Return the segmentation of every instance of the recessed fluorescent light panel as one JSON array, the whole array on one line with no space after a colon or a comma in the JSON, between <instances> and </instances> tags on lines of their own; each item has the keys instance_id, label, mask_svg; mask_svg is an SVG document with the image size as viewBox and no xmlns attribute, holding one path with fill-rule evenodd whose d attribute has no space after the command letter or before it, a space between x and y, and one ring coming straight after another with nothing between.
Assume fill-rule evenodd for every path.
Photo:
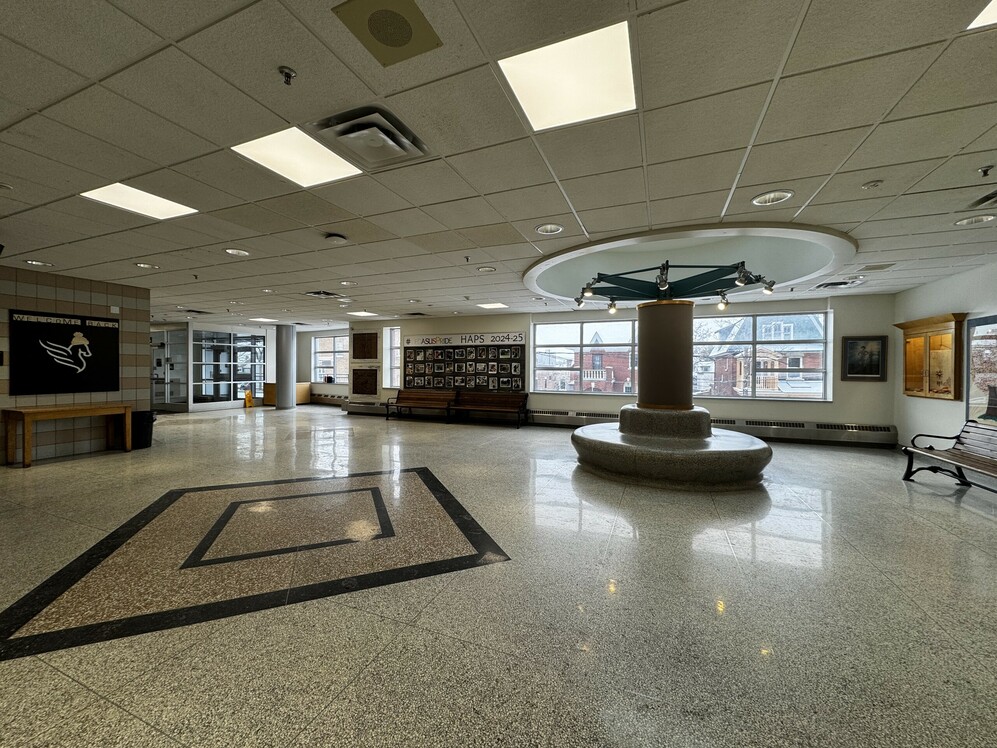
<instances>
[{"instance_id":1,"label":"recessed fluorescent light panel","mask_svg":"<svg viewBox=\"0 0 997 748\"><path fill-rule=\"evenodd\" d=\"M257 322L261 322L270 323L277 322L280 320L269 318L248 318L252 321Z\"/></svg>"},{"instance_id":2,"label":"recessed fluorescent light panel","mask_svg":"<svg viewBox=\"0 0 997 748\"><path fill-rule=\"evenodd\" d=\"M628 25L627 21L618 24L501 60L499 65L534 130L538 131L636 109Z\"/></svg>"},{"instance_id":3,"label":"recessed fluorescent light panel","mask_svg":"<svg viewBox=\"0 0 997 748\"><path fill-rule=\"evenodd\" d=\"M992 0L980 14L967 28L966 30L981 27L997 23L997 0Z\"/></svg>"},{"instance_id":4,"label":"recessed fluorescent light panel","mask_svg":"<svg viewBox=\"0 0 997 748\"><path fill-rule=\"evenodd\" d=\"M508 308L508 306L502 303L494 302L496 303L489 303L477 304L478 307L485 309L493 309Z\"/></svg>"},{"instance_id":5,"label":"recessed fluorescent light panel","mask_svg":"<svg viewBox=\"0 0 997 748\"><path fill-rule=\"evenodd\" d=\"M361 317L368 317L379 316L375 313L372 313L365 310L361 311L349 312L346 313L349 315Z\"/></svg>"},{"instance_id":6,"label":"recessed fluorescent light panel","mask_svg":"<svg viewBox=\"0 0 997 748\"><path fill-rule=\"evenodd\" d=\"M233 147L237 153L304 187L309 187L360 174L360 170L329 150L299 129L294 127Z\"/></svg>"},{"instance_id":7,"label":"recessed fluorescent light panel","mask_svg":"<svg viewBox=\"0 0 997 748\"><path fill-rule=\"evenodd\" d=\"M86 192L80 193L82 197L145 216L161 220L197 213L195 209L119 183L115 183L104 187Z\"/></svg>"}]
</instances>

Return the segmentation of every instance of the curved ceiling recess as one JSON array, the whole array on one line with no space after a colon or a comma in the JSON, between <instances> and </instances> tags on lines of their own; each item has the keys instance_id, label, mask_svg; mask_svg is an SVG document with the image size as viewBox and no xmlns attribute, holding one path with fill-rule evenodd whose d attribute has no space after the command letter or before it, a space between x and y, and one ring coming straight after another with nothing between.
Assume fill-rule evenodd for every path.
<instances>
[{"instance_id":1,"label":"curved ceiling recess","mask_svg":"<svg viewBox=\"0 0 997 748\"><path fill-rule=\"evenodd\" d=\"M811 279L834 272L854 257L858 244L849 236L833 230L814 226L746 223L690 226L631 235L585 244L542 259L529 268L524 276L524 283L530 290L569 301L578 296L581 288L599 273L610 274L663 263L724 265L744 262L750 270L776 282L776 293L781 286L800 285ZM761 298L760 287L750 286L742 290L735 288L727 294ZM699 271L674 268L672 278L676 280ZM654 281L656 270L647 272L647 280Z\"/></svg>"}]
</instances>

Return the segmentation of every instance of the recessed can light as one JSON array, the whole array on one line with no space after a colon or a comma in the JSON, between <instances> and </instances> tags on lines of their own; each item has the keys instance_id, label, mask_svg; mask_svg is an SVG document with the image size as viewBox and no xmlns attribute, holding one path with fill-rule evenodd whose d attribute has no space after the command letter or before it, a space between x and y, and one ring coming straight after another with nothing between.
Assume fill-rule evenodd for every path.
<instances>
[{"instance_id":1,"label":"recessed can light","mask_svg":"<svg viewBox=\"0 0 997 748\"><path fill-rule=\"evenodd\" d=\"M778 204L786 201L793 197L795 193L790 190L774 190L754 197L751 201L754 205L763 207Z\"/></svg>"},{"instance_id":2,"label":"recessed can light","mask_svg":"<svg viewBox=\"0 0 997 748\"><path fill-rule=\"evenodd\" d=\"M259 322L277 322L280 320L270 318L266 318L260 317L262 318L250 318L250 321Z\"/></svg>"},{"instance_id":3,"label":"recessed can light","mask_svg":"<svg viewBox=\"0 0 997 748\"><path fill-rule=\"evenodd\" d=\"M485 309L491 309L508 308L508 306L503 303L497 302L490 303L477 304L478 307Z\"/></svg>"},{"instance_id":4,"label":"recessed can light","mask_svg":"<svg viewBox=\"0 0 997 748\"><path fill-rule=\"evenodd\" d=\"M358 284L358 282L350 280L343 280L338 283L342 286L347 286L351 287L359 285Z\"/></svg>"},{"instance_id":5,"label":"recessed can light","mask_svg":"<svg viewBox=\"0 0 997 748\"><path fill-rule=\"evenodd\" d=\"M226 248L225 251L229 255L242 257L251 255L248 251L240 249L234 248Z\"/></svg>"},{"instance_id":6,"label":"recessed can light","mask_svg":"<svg viewBox=\"0 0 997 748\"><path fill-rule=\"evenodd\" d=\"M418 299L408 299L408 303L419 303L420 300Z\"/></svg>"},{"instance_id":7,"label":"recessed can light","mask_svg":"<svg viewBox=\"0 0 997 748\"><path fill-rule=\"evenodd\" d=\"M496 268L492 266L480 266L476 268L478 272L484 273L488 273L495 272Z\"/></svg>"},{"instance_id":8,"label":"recessed can light","mask_svg":"<svg viewBox=\"0 0 997 748\"><path fill-rule=\"evenodd\" d=\"M263 290L262 288L262 293L267 294L272 294L276 292L273 289L265 288Z\"/></svg>"},{"instance_id":9,"label":"recessed can light","mask_svg":"<svg viewBox=\"0 0 997 748\"><path fill-rule=\"evenodd\" d=\"M140 262L135 264L135 266L142 269L159 269L158 265L148 263Z\"/></svg>"},{"instance_id":10,"label":"recessed can light","mask_svg":"<svg viewBox=\"0 0 997 748\"><path fill-rule=\"evenodd\" d=\"M1 182L0 183L0 190L14 191L13 190L13 186L7 183Z\"/></svg>"},{"instance_id":11,"label":"recessed can light","mask_svg":"<svg viewBox=\"0 0 997 748\"><path fill-rule=\"evenodd\" d=\"M336 245L344 244L348 242L348 238L345 235L337 233L328 233L324 236L328 243Z\"/></svg>"},{"instance_id":12,"label":"recessed can light","mask_svg":"<svg viewBox=\"0 0 997 748\"><path fill-rule=\"evenodd\" d=\"M53 264L47 262L35 260L25 260L25 263L34 266L53 267Z\"/></svg>"},{"instance_id":13,"label":"recessed can light","mask_svg":"<svg viewBox=\"0 0 997 748\"><path fill-rule=\"evenodd\" d=\"M989 214L982 214L961 219L955 222L955 226L967 226L980 224L989 222L994 220L996 216Z\"/></svg>"},{"instance_id":14,"label":"recessed can light","mask_svg":"<svg viewBox=\"0 0 997 748\"><path fill-rule=\"evenodd\" d=\"M544 301L546 297L540 296L535 296L530 298L532 299L530 300L537 301Z\"/></svg>"},{"instance_id":15,"label":"recessed can light","mask_svg":"<svg viewBox=\"0 0 997 748\"><path fill-rule=\"evenodd\" d=\"M535 231L542 235L554 235L561 232L565 229L562 225L554 223L546 223L535 226Z\"/></svg>"},{"instance_id":16,"label":"recessed can light","mask_svg":"<svg viewBox=\"0 0 997 748\"><path fill-rule=\"evenodd\" d=\"M884 184L884 180L879 179L875 179L867 182L861 185L861 189L866 190L874 189L878 188Z\"/></svg>"}]
</instances>

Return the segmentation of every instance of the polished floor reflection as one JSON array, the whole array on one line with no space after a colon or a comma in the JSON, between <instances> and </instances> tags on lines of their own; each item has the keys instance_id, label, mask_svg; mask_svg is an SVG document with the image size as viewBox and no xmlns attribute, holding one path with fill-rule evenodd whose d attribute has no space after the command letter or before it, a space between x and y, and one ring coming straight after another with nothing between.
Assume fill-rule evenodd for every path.
<instances>
[{"instance_id":1,"label":"polished floor reflection","mask_svg":"<svg viewBox=\"0 0 997 748\"><path fill-rule=\"evenodd\" d=\"M568 430L400 421L345 415L333 407L303 406L294 411L251 410L160 417L152 449L36 463L30 470L0 468L0 608L7 608L170 491L181 486L221 487L185 496L206 499L196 532L180 520L158 538L176 541L165 564L148 535L143 548L122 545L148 593L130 600L121 589L69 589L60 614L40 612L20 638L86 625L181 608L196 592L220 601L296 585L262 589L268 574L239 576L237 568L297 569L320 581L357 579L357 568L295 563L304 548L316 557L393 541L374 495L380 493L393 534L400 537L407 517L425 532L395 569L469 555L478 531L454 532L455 522L423 522L435 501L392 486L425 466L510 560L263 609L23 656L0 662L0 745L23 746L990 746L997 742L997 496L931 475L902 483L903 459L892 451L776 444L763 489L742 493L680 493L611 483L577 470ZM170 580L181 565L209 582L187 588ZM278 482L269 494L240 495L231 485ZM380 474L362 486L351 483L358 474Z\"/></svg>"}]
</instances>

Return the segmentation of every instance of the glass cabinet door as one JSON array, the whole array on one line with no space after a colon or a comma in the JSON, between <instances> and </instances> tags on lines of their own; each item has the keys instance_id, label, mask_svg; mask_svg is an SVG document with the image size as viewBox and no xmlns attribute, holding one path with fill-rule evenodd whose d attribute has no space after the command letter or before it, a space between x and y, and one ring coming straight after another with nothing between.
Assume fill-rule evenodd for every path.
<instances>
[{"instance_id":1,"label":"glass cabinet door","mask_svg":"<svg viewBox=\"0 0 997 748\"><path fill-rule=\"evenodd\" d=\"M925 356L925 336L913 336L905 339L904 374L905 374L904 389L907 394L924 394Z\"/></svg>"},{"instance_id":2,"label":"glass cabinet door","mask_svg":"<svg viewBox=\"0 0 997 748\"><path fill-rule=\"evenodd\" d=\"M961 400L962 356L962 322L969 315L962 313L953 313L894 325L904 331L904 394L910 396L954 400Z\"/></svg>"},{"instance_id":3,"label":"glass cabinet door","mask_svg":"<svg viewBox=\"0 0 997 748\"><path fill-rule=\"evenodd\" d=\"M953 350L953 333L928 334L928 365L927 369L928 392L932 396L945 397L953 395L955 387L955 372Z\"/></svg>"}]
</instances>

